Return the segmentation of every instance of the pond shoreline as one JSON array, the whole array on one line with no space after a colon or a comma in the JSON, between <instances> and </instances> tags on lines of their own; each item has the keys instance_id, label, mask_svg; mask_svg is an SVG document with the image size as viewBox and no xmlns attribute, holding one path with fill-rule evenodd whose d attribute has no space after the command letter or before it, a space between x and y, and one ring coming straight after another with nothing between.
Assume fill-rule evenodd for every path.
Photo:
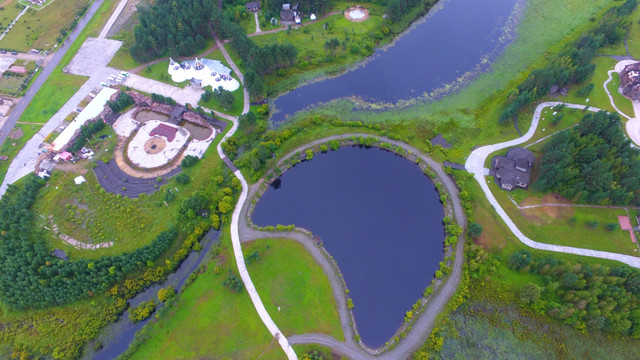
<instances>
[{"instance_id":1,"label":"pond shoreline","mask_svg":"<svg viewBox=\"0 0 640 360\"><path fill-rule=\"evenodd\" d=\"M409 355L421 347L431 331L426 331L420 319L425 317L432 299L450 296L444 288L456 290L463 260L464 231L455 247L456 257L453 263L453 272L447 277L439 281L432 295L427 298L420 297L421 306L412 321L403 323L392 336L387 345L377 348L369 348L360 339L353 313L347 306L348 298L347 289L341 271L331 255L323 246L319 246L308 230L298 228L286 231L261 231L251 222L251 214L258 200L268 188L267 182L275 174L271 172L258 182L251 185L248 198L252 200L244 203L241 214L246 221L241 221L240 230L244 242L270 237L284 237L291 238L303 244L321 266L329 279L339 308L340 318L346 340L343 344L360 354L355 358L368 358L372 356L383 355L383 357L394 356L400 351ZM361 136L375 138L382 142L389 141L404 150L404 155L392 149L382 148L379 143L373 146L395 153L414 163L420 158L419 165L423 170L428 165L437 176L430 181L439 181L445 185L439 190L450 196L444 209L445 216L455 216L455 220L461 227L466 228L466 218L461 209L455 186L437 163L407 144L383 137L369 134L343 134L329 137L313 141L290 152L278 161L278 168L297 154L309 149L319 150L320 145L332 140L346 141L344 146L359 145L354 141L348 139ZM453 247L443 248L444 257L452 255ZM356 353L344 354L353 357ZM454 192L449 191L453 185ZM398 341L400 337L406 339Z\"/></svg>"}]
</instances>

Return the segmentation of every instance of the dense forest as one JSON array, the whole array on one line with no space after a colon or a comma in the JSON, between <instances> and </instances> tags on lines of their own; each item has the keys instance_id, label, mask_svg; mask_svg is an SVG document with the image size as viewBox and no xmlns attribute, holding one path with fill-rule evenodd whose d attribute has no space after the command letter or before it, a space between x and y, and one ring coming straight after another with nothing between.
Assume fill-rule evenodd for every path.
<instances>
[{"instance_id":1,"label":"dense forest","mask_svg":"<svg viewBox=\"0 0 640 360\"><path fill-rule=\"evenodd\" d=\"M52 256L44 240L45 233L37 228L30 208L34 203L39 190L45 182L32 175L26 181L22 190L11 185L0 201L0 298L4 304L13 309L40 308L52 305L59 305L104 291L133 270L151 262L167 250L176 236L174 229L162 233L150 244L132 252L110 257L103 257L97 260L84 260L64 261Z\"/></svg>"},{"instance_id":2,"label":"dense forest","mask_svg":"<svg viewBox=\"0 0 640 360\"><path fill-rule=\"evenodd\" d=\"M609 10L600 23L595 29L580 37L576 42L569 45L551 61L547 67L535 70L513 91L508 96L507 105L500 117L500 122L503 123L515 116L520 109L547 95L553 85L562 86L584 82L593 72L596 67L591 62L597 51L601 46L614 44L622 40L627 31L629 24L627 17L637 6L637 0L627 0L622 4Z\"/></svg>"},{"instance_id":3,"label":"dense forest","mask_svg":"<svg viewBox=\"0 0 640 360\"><path fill-rule=\"evenodd\" d=\"M622 335L640 338L640 271L627 266L613 267L563 262L553 257L535 258L527 251L517 251L509 257L508 264L513 270L541 277L543 284L529 283L520 288L520 300L537 312L565 322L580 331L599 330L615 335Z\"/></svg>"},{"instance_id":4,"label":"dense forest","mask_svg":"<svg viewBox=\"0 0 640 360\"><path fill-rule=\"evenodd\" d=\"M638 158L640 151L633 147L621 128L621 122L618 115L602 111L585 115L578 126L568 131L564 131L552 137L543 149L541 160L540 174L534 185L536 190L557 192L578 202L593 204L609 204L624 205L640 203L640 162Z\"/></svg>"}]
</instances>

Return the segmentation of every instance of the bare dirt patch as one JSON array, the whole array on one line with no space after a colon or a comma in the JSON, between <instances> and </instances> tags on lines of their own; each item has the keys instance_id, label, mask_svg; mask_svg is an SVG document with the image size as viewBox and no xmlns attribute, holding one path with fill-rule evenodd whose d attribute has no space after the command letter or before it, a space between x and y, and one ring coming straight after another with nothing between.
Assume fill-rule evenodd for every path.
<instances>
[{"instance_id":1,"label":"bare dirt patch","mask_svg":"<svg viewBox=\"0 0 640 360\"><path fill-rule=\"evenodd\" d=\"M354 6L350 8L346 10L345 9L344 15L347 20L354 22L362 22L368 19L369 17L369 10L365 8L363 8L359 6Z\"/></svg>"},{"instance_id":2,"label":"bare dirt patch","mask_svg":"<svg viewBox=\"0 0 640 360\"><path fill-rule=\"evenodd\" d=\"M22 129L18 129L18 130L11 131L8 135L9 138L15 140L20 138L24 135Z\"/></svg>"},{"instance_id":3,"label":"bare dirt patch","mask_svg":"<svg viewBox=\"0 0 640 360\"><path fill-rule=\"evenodd\" d=\"M144 144L144 151L149 154L156 154L160 152L164 149L166 145L166 141L163 139L159 137L155 137L150 139Z\"/></svg>"}]
</instances>

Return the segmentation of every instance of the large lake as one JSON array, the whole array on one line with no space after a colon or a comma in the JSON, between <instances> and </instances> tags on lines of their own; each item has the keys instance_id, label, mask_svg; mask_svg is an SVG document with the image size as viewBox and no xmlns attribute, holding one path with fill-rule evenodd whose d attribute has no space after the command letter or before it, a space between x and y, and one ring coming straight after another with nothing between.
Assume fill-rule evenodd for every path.
<instances>
[{"instance_id":1,"label":"large lake","mask_svg":"<svg viewBox=\"0 0 640 360\"><path fill-rule=\"evenodd\" d=\"M280 177L279 188L269 188L257 204L251 220L258 225L294 224L310 230L324 241L324 246L337 262L353 300L355 321L363 342L370 347L380 347L391 338L402 323L405 314L430 283L443 257L444 228L442 223L443 209L434 185L415 164L394 154L376 148L370 149L349 147L325 154L318 154L310 161L301 163Z\"/></svg>"},{"instance_id":2,"label":"large lake","mask_svg":"<svg viewBox=\"0 0 640 360\"><path fill-rule=\"evenodd\" d=\"M421 96L454 81L469 71L486 70L491 61L504 50L511 37L505 35L506 27L513 31L513 26L507 26L518 0L440 0L432 14L401 37L389 48L376 51L374 58L363 66L337 77L300 87L275 99L273 103L278 112L271 118L275 123L283 121L286 117L315 104L322 103L335 99L354 96L373 102L386 102L395 103L399 100L406 100Z\"/></svg>"}]
</instances>

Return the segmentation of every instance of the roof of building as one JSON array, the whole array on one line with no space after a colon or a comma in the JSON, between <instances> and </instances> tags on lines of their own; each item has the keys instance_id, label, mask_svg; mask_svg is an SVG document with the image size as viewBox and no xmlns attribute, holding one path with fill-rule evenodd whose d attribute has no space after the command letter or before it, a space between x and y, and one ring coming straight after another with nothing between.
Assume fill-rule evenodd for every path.
<instances>
[{"instance_id":1,"label":"roof of building","mask_svg":"<svg viewBox=\"0 0 640 360\"><path fill-rule=\"evenodd\" d=\"M59 154L59 157L64 160L70 160L73 156L70 152L66 151L64 151Z\"/></svg>"},{"instance_id":2,"label":"roof of building","mask_svg":"<svg viewBox=\"0 0 640 360\"><path fill-rule=\"evenodd\" d=\"M10 72L22 74L25 74L29 71L23 66L19 66L13 65L7 70Z\"/></svg>"},{"instance_id":3,"label":"roof of building","mask_svg":"<svg viewBox=\"0 0 640 360\"><path fill-rule=\"evenodd\" d=\"M175 137L177 132L177 128L164 124L159 124L157 127L152 130L149 134L151 136L159 135L160 136L166 137L169 142L173 141Z\"/></svg>"},{"instance_id":4,"label":"roof of building","mask_svg":"<svg viewBox=\"0 0 640 360\"><path fill-rule=\"evenodd\" d=\"M247 1L246 6L249 10L249 8L260 8L260 2L258 1L251 1L253 2L248 2Z\"/></svg>"},{"instance_id":5,"label":"roof of building","mask_svg":"<svg viewBox=\"0 0 640 360\"><path fill-rule=\"evenodd\" d=\"M205 66L204 65L201 61L196 58L194 64L194 69L200 71L198 70L203 70Z\"/></svg>"},{"instance_id":6,"label":"roof of building","mask_svg":"<svg viewBox=\"0 0 640 360\"><path fill-rule=\"evenodd\" d=\"M525 160L532 166L535 161L535 155L529 150L519 147L515 147L510 149L509 149L506 154L506 158L512 159L516 161L521 160Z\"/></svg>"},{"instance_id":7,"label":"roof of building","mask_svg":"<svg viewBox=\"0 0 640 360\"><path fill-rule=\"evenodd\" d=\"M177 106L174 106L169 115L172 118L180 118L186 109L184 106L180 105L175 105Z\"/></svg>"},{"instance_id":8,"label":"roof of building","mask_svg":"<svg viewBox=\"0 0 640 360\"><path fill-rule=\"evenodd\" d=\"M68 256L67 255L63 250L59 249L54 249L50 254L53 256L62 260L68 260Z\"/></svg>"}]
</instances>

